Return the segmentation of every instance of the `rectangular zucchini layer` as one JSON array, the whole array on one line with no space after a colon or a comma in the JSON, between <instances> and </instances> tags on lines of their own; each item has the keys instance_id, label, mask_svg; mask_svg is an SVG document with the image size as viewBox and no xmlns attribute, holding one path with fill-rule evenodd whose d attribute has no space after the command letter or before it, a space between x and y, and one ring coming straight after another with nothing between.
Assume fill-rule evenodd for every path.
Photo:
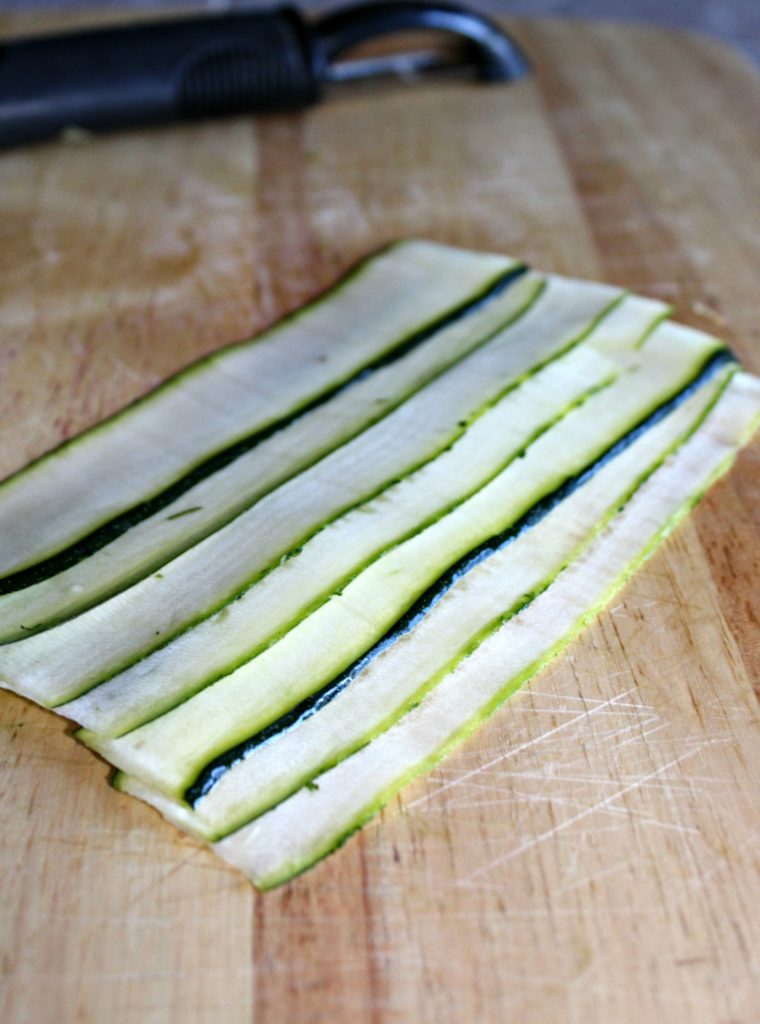
<instances>
[{"instance_id":1,"label":"rectangular zucchini layer","mask_svg":"<svg viewBox=\"0 0 760 1024\"><path fill-rule=\"evenodd\" d=\"M367 261L329 293L250 342L225 348L196 363L114 417L65 444L0 484L0 576L5 576L50 557L93 531L96 527L165 489L211 455L295 412L402 344L411 335L469 302L515 262L492 254L478 254L422 241L408 241L393 246ZM85 490L89 501L79 500Z\"/></svg>"},{"instance_id":2,"label":"rectangular zucchini layer","mask_svg":"<svg viewBox=\"0 0 760 1024\"><path fill-rule=\"evenodd\" d=\"M576 635L727 466L760 419L760 382L728 365L724 345L702 333L664 321L666 306L607 286L529 273L509 259L408 241L376 255L323 297L254 340L212 354L111 419L0 483L0 683L82 724L77 736L121 770L114 785L146 800L181 827L206 841L263 889L282 883L337 847L407 781L437 761Z\"/></svg>"},{"instance_id":3,"label":"rectangular zucchini layer","mask_svg":"<svg viewBox=\"0 0 760 1024\"><path fill-rule=\"evenodd\" d=\"M523 273L470 312L445 325L409 349L404 345L388 363L366 372L351 385L283 424L228 464L208 475L158 510L113 537L110 530L88 538L75 561L40 580L0 595L0 643L38 632L96 604L156 570L195 543L222 526L276 488L393 411L401 403L487 340L519 319L545 287L545 280L534 273Z\"/></svg>"},{"instance_id":4,"label":"rectangular zucchini layer","mask_svg":"<svg viewBox=\"0 0 760 1024\"><path fill-rule=\"evenodd\" d=\"M596 392L528 447L523 455L471 497L418 534L388 551L267 650L176 708L118 739L108 739L83 729L78 736L116 766L179 798L210 760L272 722L335 677L371 647L448 568L473 549L510 527L533 505L597 459L606 449L692 380L720 344L710 337L664 324L654 331L641 349L625 357L625 373L606 388Z\"/></svg>"},{"instance_id":5,"label":"rectangular zucchini layer","mask_svg":"<svg viewBox=\"0 0 760 1024\"><path fill-rule=\"evenodd\" d=\"M0 648L0 683L50 707L71 700L160 647L181 632L220 609L320 527L429 461L455 441L481 409L504 395L532 372L582 341L623 294L617 290L553 278L527 314L409 398L391 414L268 495L238 517L133 586L60 625Z\"/></svg>"},{"instance_id":6,"label":"rectangular zucchini layer","mask_svg":"<svg viewBox=\"0 0 760 1024\"><path fill-rule=\"evenodd\" d=\"M653 472L703 422L735 371L728 367L606 463L596 473L538 522L457 579L416 625L381 652L353 676L323 693L319 700L269 738L245 751L226 771L218 772L209 789L192 806L163 796L132 776L118 775L115 787L149 801L177 825L208 841L223 837L271 808L385 731L482 642L484 638L543 591L569 563L578 557Z\"/></svg>"},{"instance_id":7,"label":"rectangular zucchini layer","mask_svg":"<svg viewBox=\"0 0 760 1024\"><path fill-rule=\"evenodd\" d=\"M746 440L757 423L760 410L760 388L757 381L740 374L703 428L667 463L650 478L588 550L559 575L553 585L488 638L413 709L371 743L318 777L314 785L304 788L249 825L215 844L216 852L246 873L259 888L268 889L287 881L336 848L372 816L407 782L432 766L490 715L507 697L557 655L605 605L718 476L730 466L738 446Z\"/></svg>"}]
</instances>

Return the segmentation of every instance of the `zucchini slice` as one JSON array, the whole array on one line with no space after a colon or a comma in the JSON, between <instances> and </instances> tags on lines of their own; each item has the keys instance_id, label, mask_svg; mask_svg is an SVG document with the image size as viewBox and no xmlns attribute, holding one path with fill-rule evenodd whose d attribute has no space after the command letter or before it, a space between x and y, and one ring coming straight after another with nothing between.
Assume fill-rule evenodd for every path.
<instances>
[{"instance_id":1,"label":"zucchini slice","mask_svg":"<svg viewBox=\"0 0 760 1024\"><path fill-rule=\"evenodd\" d=\"M44 705L58 705L74 698L149 654L189 627L219 610L324 524L378 493L392 482L422 466L454 442L481 409L507 393L532 372L581 342L622 296L620 290L552 278L538 300L524 316L412 396L388 416L257 502L254 506L146 578L100 604L48 630L0 647L0 683Z\"/></svg>"},{"instance_id":2,"label":"zucchini slice","mask_svg":"<svg viewBox=\"0 0 760 1024\"><path fill-rule=\"evenodd\" d=\"M227 464L182 492L178 497L113 538L111 528L99 531L97 547L93 534L85 540L87 550L71 564L40 581L0 595L0 641L15 639L54 625L116 593L155 570L232 519L269 492L385 416L416 391L524 314L546 284L536 273L508 272L501 291L408 348L405 344L381 366L364 372L359 380L285 423Z\"/></svg>"},{"instance_id":3,"label":"zucchini slice","mask_svg":"<svg viewBox=\"0 0 760 1024\"><path fill-rule=\"evenodd\" d=\"M408 538L456 507L504 470L534 440L574 406L616 377L616 364L593 350L581 347L545 367L476 418L452 446L421 468L318 531L301 549L276 566L229 605L136 664L59 709L60 713L103 735L118 736L162 714L264 650L353 579L363 569L396 544Z\"/></svg>"},{"instance_id":4,"label":"zucchini slice","mask_svg":"<svg viewBox=\"0 0 760 1024\"><path fill-rule=\"evenodd\" d=\"M267 650L174 709L122 737L111 740L81 729L77 736L119 768L140 777L172 797L181 797L209 761L271 723L348 667L388 631L420 595L464 555L510 527L537 502L580 472L660 405L687 385L721 346L714 338L665 322L651 334L642 348L626 355L624 375L574 409L527 448L525 453L474 495L410 539L392 548Z\"/></svg>"},{"instance_id":5,"label":"zucchini slice","mask_svg":"<svg viewBox=\"0 0 760 1024\"><path fill-rule=\"evenodd\" d=\"M726 386L733 369L728 367L606 463L596 473L544 516L455 582L414 627L349 677L330 687L297 714L280 722L280 730L255 738L235 763L207 774L207 790L191 807L158 794L138 779L121 774L113 781L116 788L147 800L179 826L206 840L218 839L244 825L362 747L394 723L490 633L549 586L554 578L591 543L649 476L700 426Z\"/></svg>"},{"instance_id":6,"label":"zucchini slice","mask_svg":"<svg viewBox=\"0 0 760 1024\"><path fill-rule=\"evenodd\" d=\"M411 336L464 307L515 263L500 256L474 253L422 241L408 241L390 247L361 265L329 293L251 341L225 348L199 361L113 417L46 455L0 484L0 575L5 576L51 557L115 517L159 494L214 454L294 414L407 342Z\"/></svg>"},{"instance_id":7,"label":"zucchini slice","mask_svg":"<svg viewBox=\"0 0 760 1024\"><path fill-rule=\"evenodd\" d=\"M488 637L397 723L356 753L347 758L257 820L215 844L216 852L247 874L260 889L270 889L292 878L341 844L384 805L407 782L429 768L466 737L513 692L555 657L595 616L733 460L737 446L744 442L757 424L760 407L759 382L740 373L705 424L670 461L651 476L590 548L559 575L549 588Z\"/></svg>"}]
</instances>

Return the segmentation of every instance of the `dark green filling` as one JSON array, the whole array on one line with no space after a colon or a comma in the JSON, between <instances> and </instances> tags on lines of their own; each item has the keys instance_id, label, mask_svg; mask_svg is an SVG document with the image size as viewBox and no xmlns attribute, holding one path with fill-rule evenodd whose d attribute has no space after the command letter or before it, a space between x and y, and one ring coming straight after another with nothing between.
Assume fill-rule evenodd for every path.
<instances>
[{"instance_id":1,"label":"dark green filling","mask_svg":"<svg viewBox=\"0 0 760 1024\"><path fill-rule=\"evenodd\" d=\"M481 562L509 544L518 536L538 523L553 509L644 433L672 411L712 377L725 364L734 361L732 354L726 349L711 355L692 381L676 395L661 405L614 443L597 459L580 473L569 478L549 495L537 502L517 523L475 548L456 563L431 585L375 645L332 681L265 728L212 760L202 771L183 796L191 806L205 795L228 770L260 745L273 739L283 731L293 729L316 713L347 687L374 659L417 625L459 579ZM529 603L535 595L525 594L520 607Z\"/></svg>"},{"instance_id":2,"label":"dark green filling","mask_svg":"<svg viewBox=\"0 0 760 1024\"><path fill-rule=\"evenodd\" d=\"M220 470L305 415L378 370L399 360L438 332L477 310L501 294L528 270L520 264L501 275L477 294L423 327L400 339L394 347L365 366L351 377L317 396L291 414L212 455L162 491L110 520L67 548L33 565L9 575L0 581L0 595L24 589L67 569L106 546L140 522L159 512L195 485Z\"/></svg>"}]
</instances>

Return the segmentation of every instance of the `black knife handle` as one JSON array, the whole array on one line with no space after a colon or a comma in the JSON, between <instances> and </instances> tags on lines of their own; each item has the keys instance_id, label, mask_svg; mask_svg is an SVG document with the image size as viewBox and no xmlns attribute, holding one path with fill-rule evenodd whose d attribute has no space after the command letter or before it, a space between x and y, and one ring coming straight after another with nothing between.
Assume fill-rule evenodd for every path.
<instances>
[{"instance_id":1,"label":"black knife handle","mask_svg":"<svg viewBox=\"0 0 760 1024\"><path fill-rule=\"evenodd\" d=\"M47 138L70 126L97 130L230 113L301 108L317 100L320 89L320 59L304 21L296 10L288 7L240 15L202 16L196 18L68 33L59 36L18 40L0 46L0 147Z\"/></svg>"}]
</instances>

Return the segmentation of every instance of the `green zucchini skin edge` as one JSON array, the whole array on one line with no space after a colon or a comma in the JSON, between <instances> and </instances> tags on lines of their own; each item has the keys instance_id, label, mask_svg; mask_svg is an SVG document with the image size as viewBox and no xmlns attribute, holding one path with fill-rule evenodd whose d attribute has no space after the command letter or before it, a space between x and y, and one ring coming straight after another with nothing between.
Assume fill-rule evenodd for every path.
<instances>
[{"instance_id":1,"label":"green zucchini skin edge","mask_svg":"<svg viewBox=\"0 0 760 1024\"><path fill-rule=\"evenodd\" d=\"M59 573L104 547L138 523L159 512L195 485L213 474L313 409L317 408L368 374L397 360L433 335L471 312L499 294L528 271L526 264L514 263L489 279L471 295L410 331L350 376L337 382L273 422L214 452L188 467L183 475L154 494L107 520L52 555L0 577L0 595L24 589ZM404 245L403 240L382 249L359 262L338 281L307 304L298 308L252 338L226 345L202 357L92 427L56 446L0 482L0 501L4 489L30 470L34 469L84 439L111 428L135 409L177 386L215 362L223 359L230 351L259 343L327 301L366 271L377 257L396 246Z\"/></svg>"}]
</instances>

